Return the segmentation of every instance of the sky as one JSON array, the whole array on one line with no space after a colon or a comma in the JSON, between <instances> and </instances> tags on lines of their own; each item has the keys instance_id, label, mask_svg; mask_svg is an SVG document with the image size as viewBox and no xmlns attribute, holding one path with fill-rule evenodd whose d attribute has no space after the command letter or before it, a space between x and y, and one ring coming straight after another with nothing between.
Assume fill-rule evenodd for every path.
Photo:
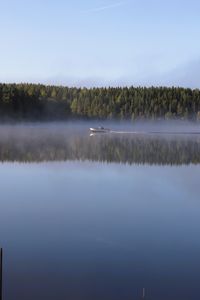
<instances>
[{"instance_id":1,"label":"sky","mask_svg":"<svg viewBox=\"0 0 200 300\"><path fill-rule=\"evenodd\" d=\"M0 0L0 82L27 82L85 87L102 86L158 86L162 85L169 86L179 86L195 88L200 88L200 0L84 0Z\"/></svg>"}]
</instances>

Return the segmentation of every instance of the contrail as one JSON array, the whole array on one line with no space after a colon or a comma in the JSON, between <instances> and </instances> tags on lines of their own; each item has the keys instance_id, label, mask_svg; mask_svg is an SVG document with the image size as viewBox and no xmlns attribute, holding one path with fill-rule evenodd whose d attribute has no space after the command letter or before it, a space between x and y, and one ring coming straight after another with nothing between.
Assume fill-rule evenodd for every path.
<instances>
[{"instance_id":1,"label":"contrail","mask_svg":"<svg viewBox=\"0 0 200 300\"><path fill-rule=\"evenodd\" d=\"M115 8L123 5L127 2L122 1L124 2L120 2L112 4L105 6L103 6L99 7L86 10L83 10L82 13L95 12L97 12L105 10Z\"/></svg>"}]
</instances>

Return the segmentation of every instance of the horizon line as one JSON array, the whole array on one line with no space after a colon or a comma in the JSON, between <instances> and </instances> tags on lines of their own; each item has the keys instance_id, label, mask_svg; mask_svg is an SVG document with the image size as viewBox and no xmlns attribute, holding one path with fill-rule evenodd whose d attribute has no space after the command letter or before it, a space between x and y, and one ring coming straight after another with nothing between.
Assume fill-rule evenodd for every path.
<instances>
[{"instance_id":1,"label":"horizon line","mask_svg":"<svg viewBox=\"0 0 200 300\"><path fill-rule=\"evenodd\" d=\"M58 84L35 82L28 82L23 81L15 82L4 82L0 81L0 85L31 85L57 87L68 88L87 89L87 90L94 89L105 89L114 88L112 89L122 88L120 89L126 88L130 89L131 88L147 88L145 89L154 88L167 88L171 89L174 88L185 89L196 90L200 90L200 87L186 87L179 85L136 85L132 84L122 85L102 85L98 86L98 85L89 87L82 85L83 86L62 84L56 83Z\"/></svg>"}]
</instances>

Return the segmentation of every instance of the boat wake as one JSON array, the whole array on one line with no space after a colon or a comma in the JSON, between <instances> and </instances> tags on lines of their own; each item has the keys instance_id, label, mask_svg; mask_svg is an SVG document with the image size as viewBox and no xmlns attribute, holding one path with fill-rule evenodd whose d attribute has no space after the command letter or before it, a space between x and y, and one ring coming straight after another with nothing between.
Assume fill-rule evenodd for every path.
<instances>
[{"instance_id":1,"label":"boat wake","mask_svg":"<svg viewBox=\"0 0 200 300\"><path fill-rule=\"evenodd\" d=\"M184 131L180 132L180 131L146 131L124 131L111 130L107 131L99 131L93 132L90 134L91 136L98 135L102 133L107 134L122 134L139 135L200 135L200 132L195 132L189 131L191 132Z\"/></svg>"},{"instance_id":2,"label":"boat wake","mask_svg":"<svg viewBox=\"0 0 200 300\"><path fill-rule=\"evenodd\" d=\"M109 133L118 134L129 134L146 135L151 135L155 134L162 135L200 135L200 132L185 132L187 131L182 132L174 131L175 132L169 131L118 131L113 130L109 131Z\"/></svg>"}]
</instances>

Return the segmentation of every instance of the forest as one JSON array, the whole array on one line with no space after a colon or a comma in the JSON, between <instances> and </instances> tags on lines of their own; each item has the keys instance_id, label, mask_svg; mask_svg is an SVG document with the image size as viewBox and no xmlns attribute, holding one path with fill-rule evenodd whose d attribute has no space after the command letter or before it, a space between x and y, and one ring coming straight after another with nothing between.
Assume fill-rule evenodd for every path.
<instances>
[{"instance_id":1,"label":"forest","mask_svg":"<svg viewBox=\"0 0 200 300\"><path fill-rule=\"evenodd\" d=\"M200 89L193 89L177 87L133 87L85 88L72 88L60 86L49 86L38 84L8 84L0 83L0 120L8 119L12 120L42 120L78 118L115 119L125 119L129 120L146 119L173 119L177 118L187 120L196 120L200 121Z\"/></svg>"}]
</instances>

